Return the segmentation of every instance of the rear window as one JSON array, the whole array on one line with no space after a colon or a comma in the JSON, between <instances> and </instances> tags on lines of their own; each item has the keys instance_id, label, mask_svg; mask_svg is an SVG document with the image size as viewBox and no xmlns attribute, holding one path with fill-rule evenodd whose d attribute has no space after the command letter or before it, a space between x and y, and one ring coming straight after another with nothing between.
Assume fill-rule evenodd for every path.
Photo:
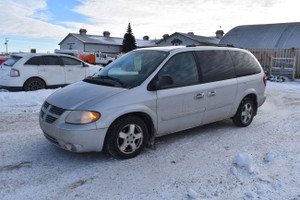
<instances>
[{"instance_id":1,"label":"rear window","mask_svg":"<svg viewBox=\"0 0 300 200\"><path fill-rule=\"evenodd\" d=\"M19 60L23 57L15 56L14 56L4 62L3 65L11 67Z\"/></svg>"},{"instance_id":2,"label":"rear window","mask_svg":"<svg viewBox=\"0 0 300 200\"><path fill-rule=\"evenodd\" d=\"M231 57L228 51L218 50L214 50L210 51L202 51L196 52L197 58L199 62L201 69L202 78L202 82L205 83L219 81L228 79L235 78L235 73Z\"/></svg>"},{"instance_id":3,"label":"rear window","mask_svg":"<svg viewBox=\"0 0 300 200\"><path fill-rule=\"evenodd\" d=\"M261 69L259 65L253 57L247 53L238 51L230 51L230 53L232 57L235 68L236 73L237 77L245 76L247 75L256 74L261 72Z\"/></svg>"}]
</instances>

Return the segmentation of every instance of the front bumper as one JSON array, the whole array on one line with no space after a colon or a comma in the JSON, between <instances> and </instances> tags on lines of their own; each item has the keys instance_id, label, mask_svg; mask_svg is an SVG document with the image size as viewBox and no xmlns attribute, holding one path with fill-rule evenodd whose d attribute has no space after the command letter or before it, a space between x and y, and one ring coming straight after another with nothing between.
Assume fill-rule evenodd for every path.
<instances>
[{"instance_id":1,"label":"front bumper","mask_svg":"<svg viewBox=\"0 0 300 200\"><path fill-rule=\"evenodd\" d=\"M64 149L74 152L98 152L102 151L106 133L109 128L97 128L95 123L85 125L81 125L65 124L64 120L69 111L65 111L61 116L55 116L54 114L48 113L42 114L43 111L41 111L39 118L40 127L42 130L46 138L57 146ZM47 121L47 116L51 115L58 118L53 122ZM48 109L46 110L43 107L45 113L50 110Z\"/></svg>"}]
</instances>

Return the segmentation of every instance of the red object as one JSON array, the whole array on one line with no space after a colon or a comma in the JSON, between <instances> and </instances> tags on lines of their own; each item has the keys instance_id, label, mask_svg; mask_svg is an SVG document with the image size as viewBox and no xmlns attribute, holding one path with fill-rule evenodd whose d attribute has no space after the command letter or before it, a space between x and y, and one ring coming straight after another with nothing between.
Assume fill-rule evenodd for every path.
<instances>
[{"instance_id":1,"label":"red object","mask_svg":"<svg viewBox=\"0 0 300 200\"><path fill-rule=\"evenodd\" d=\"M1 64L10 58L8 57L3 57L5 58L0 58L0 64Z\"/></svg>"},{"instance_id":2,"label":"red object","mask_svg":"<svg viewBox=\"0 0 300 200\"><path fill-rule=\"evenodd\" d=\"M264 76L263 79L264 84L266 87L267 80L267 76Z\"/></svg>"}]
</instances>

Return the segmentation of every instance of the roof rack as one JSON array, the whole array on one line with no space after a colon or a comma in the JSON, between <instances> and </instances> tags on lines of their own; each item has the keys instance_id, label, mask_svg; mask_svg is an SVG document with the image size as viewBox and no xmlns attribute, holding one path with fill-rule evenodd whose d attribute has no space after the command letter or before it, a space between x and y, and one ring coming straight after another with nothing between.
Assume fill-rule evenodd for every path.
<instances>
[{"instance_id":1,"label":"roof rack","mask_svg":"<svg viewBox=\"0 0 300 200\"><path fill-rule=\"evenodd\" d=\"M209 44L197 45L191 44L193 45L186 45L186 47L190 47L205 46L209 46L224 47L234 47L234 45L230 44Z\"/></svg>"}]
</instances>

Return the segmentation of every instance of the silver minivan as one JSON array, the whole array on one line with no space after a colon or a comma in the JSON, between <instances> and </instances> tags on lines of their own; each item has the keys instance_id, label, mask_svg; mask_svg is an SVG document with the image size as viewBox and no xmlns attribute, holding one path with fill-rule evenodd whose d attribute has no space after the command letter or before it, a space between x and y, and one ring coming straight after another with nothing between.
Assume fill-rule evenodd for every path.
<instances>
[{"instance_id":1,"label":"silver minivan","mask_svg":"<svg viewBox=\"0 0 300 200\"><path fill-rule=\"evenodd\" d=\"M263 104L266 98L265 94L266 80L265 74L256 58L246 50L223 47L177 47L156 47L135 50L124 55L94 75L57 91L48 97L42 106L39 119L41 128L46 138L61 148L75 152L106 151L113 156L119 158L130 158L139 154L145 146L153 144L154 138L198 126L229 118L232 118L234 124L242 127L249 126L257 112L257 108Z\"/></svg>"}]
</instances>

